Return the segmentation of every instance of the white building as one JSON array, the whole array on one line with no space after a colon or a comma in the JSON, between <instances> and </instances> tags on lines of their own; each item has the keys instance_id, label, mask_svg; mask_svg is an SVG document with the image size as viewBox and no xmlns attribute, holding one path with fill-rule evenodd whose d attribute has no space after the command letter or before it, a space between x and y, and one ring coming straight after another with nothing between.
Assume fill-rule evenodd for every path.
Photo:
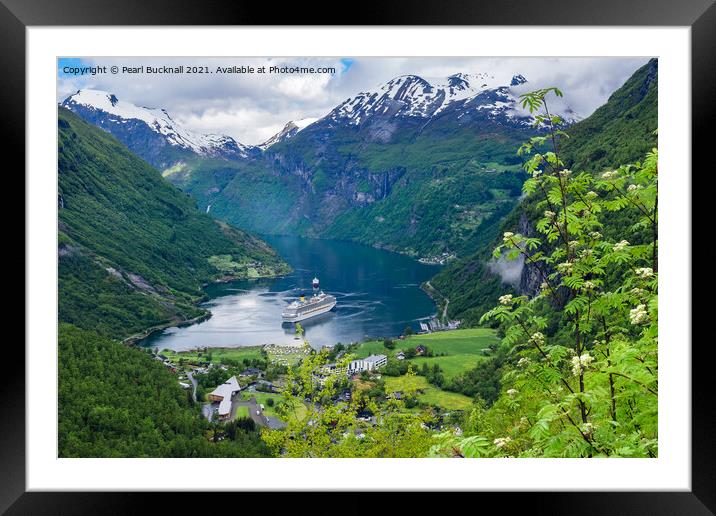
<instances>
[{"instance_id":1,"label":"white building","mask_svg":"<svg viewBox=\"0 0 716 516\"><path fill-rule=\"evenodd\" d=\"M372 371L384 366L387 364L387 355L372 355L362 359L352 360L348 365L348 374L359 373L363 371Z\"/></svg>"},{"instance_id":2,"label":"white building","mask_svg":"<svg viewBox=\"0 0 716 516\"><path fill-rule=\"evenodd\" d=\"M219 401L218 413L219 419L225 419L229 417L231 413L232 397L235 393L239 391L240 387L235 376L233 376L228 380L214 389L207 397L211 401Z\"/></svg>"}]
</instances>

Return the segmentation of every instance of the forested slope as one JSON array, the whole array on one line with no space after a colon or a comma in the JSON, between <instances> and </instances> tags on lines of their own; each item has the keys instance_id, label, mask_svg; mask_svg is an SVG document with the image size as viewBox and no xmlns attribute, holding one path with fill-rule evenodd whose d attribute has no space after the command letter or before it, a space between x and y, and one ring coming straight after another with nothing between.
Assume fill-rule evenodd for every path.
<instances>
[{"instance_id":1,"label":"forested slope","mask_svg":"<svg viewBox=\"0 0 716 516\"><path fill-rule=\"evenodd\" d=\"M591 116L567 129L569 137L560 141L560 152L565 163L576 173L583 171L598 172L627 163L640 161L649 149L656 145L658 81L658 61L653 59L629 78L624 85L611 95L606 104L597 109ZM539 282L524 271L517 285L505 284L489 265L493 249L499 243L499 239L492 239L468 257L452 263L431 280L432 286L450 300L448 314L450 318L460 319L467 325L476 325L483 313L497 302L497 298L504 293L533 289ZM528 197L511 212L502 225L502 230L529 234L535 230L529 227L527 221L534 220L539 212L535 197ZM632 222L636 217L630 210L613 214L615 221L607 228L608 232L618 231Z\"/></svg>"},{"instance_id":2,"label":"forested slope","mask_svg":"<svg viewBox=\"0 0 716 516\"><path fill-rule=\"evenodd\" d=\"M197 316L203 312L192 305L202 294L202 284L224 277L255 277L286 272L288 267L269 246L252 236L199 212L191 198L163 180L159 172L134 155L112 136L91 125L64 108L59 108L59 196L58 200L59 226L60 319L86 328L99 329L116 339L156 324L173 322Z\"/></svg>"},{"instance_id":3,"label":"forested slope","mask_svg":"<svg viewBox=\"0 0 716 516\"><path fill-rule=\"evenodd\" d=\"M163 180L159 172L127 150L114 137L89 124L67 110L59 108L59 236L58 240L59 312L58 372L59 380L59 456L64 457L206 457L263 456L269 452L254 432L238 431L227 441L211 442L204 436L210 425L189 402L188 392L181 389L175 375L144 351L121 344L119 340L153 326L173 324L205 313L194 304L202 297L202 284L225 277L254 277L288 272L288 267L265 242L197 211L194 200Z\"/></svg>"}]
</instances>

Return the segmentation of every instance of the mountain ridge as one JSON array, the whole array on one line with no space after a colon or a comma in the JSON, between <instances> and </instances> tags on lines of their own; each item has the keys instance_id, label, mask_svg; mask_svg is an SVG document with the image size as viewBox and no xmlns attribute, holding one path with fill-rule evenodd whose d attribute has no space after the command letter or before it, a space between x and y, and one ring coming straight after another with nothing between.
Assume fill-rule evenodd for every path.
<instances>
[{"instance_id":1,"label":"mountain ridge","mask_svg":"<svg viewBox=\"0 0 716 516\"><path fill-rule=\"evenodd\" d=\"M288 121L282 130L275 134L270 138L257 146L259 149L264 150L277 143L285 141L294 136L299 132L318 120L320 118L306 118L295 121Z\"/></svg>"},{"instance_id":2,"label":"mountain ridge","mask_svg":"<svg viewBox=\"0 0 716 516\"><path fill-rule=\"evenodd\" d=\"M203 297L202 284L228 277L251 277L273 275L288 271L288 267L267 244L248 234L197 211L195 202L163 179L158 171L132 153L113 136L86 122L68 110L60 108L58 115L58 206L59 228L58 250L59 264L60 320L119 339L154 326L168 325L207 315L194 304Z\"/></svg>"},{"instance_id":3,"label":"mountain ridge","mask_svg":"<svg viewBox=\"0 0 716 516\"><path fill-rule=\"evenodd\" d=\"M78 114L88 121L112 134L151 164L163 168L172 165L189 152L201 156L231 159L247 158L258 153L256 147L245 145L226 135L208 133L204 134L187 129L173 119L166 109L142 107L119 99L115 94L101 90L81 89L65 98L60 105ZM149 143L142 146L140 142L141 137Z\"/></svg>"},{"instance_id":4,"label":"mountain ridge","mask_svg":"<svg viewBox=\"0 0 716 516\"><path fill-rule=\"evenodd\" d=\"M522 178L513 146L544 129L533 127L534 118L520 107L519 93L530 88L526 78L518 73L502 81L487 73L456 73L446 78L429 81L416 75L404 75L348 98L323 117L302 126L289 121L280 132L259 146L251 147L243 155L197 154L162 140L161 145L153 145L157 133L148 134L148 124L134 136L132 123L99 116L113 99L106 93L94 110L78 108L78 102L65 101L83 117L118 136L133 152L163 169L166 179L195 197L200 209L241 228L264 234L290 234L351 240L431 260L446 256L465 255L517 200ZM578 116L567 109L571 123Z\"/></svg>"}]
</instances>

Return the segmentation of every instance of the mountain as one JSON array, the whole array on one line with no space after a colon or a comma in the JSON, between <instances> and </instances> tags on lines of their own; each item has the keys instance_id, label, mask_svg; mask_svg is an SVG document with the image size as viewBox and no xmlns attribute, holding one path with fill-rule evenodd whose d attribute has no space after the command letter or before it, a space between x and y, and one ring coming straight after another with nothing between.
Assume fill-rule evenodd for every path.
<instances>
[{"instance_id":1,"label":"mountain","mask_svg":"<svg viewBox=\"0 0 716 516\"><path fill-rule=\"evenodd\" d=\"M122 338L150 327L168 325L207 314L194 303L203 296L202 284L223 278L269 276L289 271L288 267L271 248L259 239L199 212L191 198L163 180L159 172L132 153L113 136L89 124L68 110L60 107L58 115L59 141L58 155L59 271L59 320L115 338Z\"/></svg>"},{"instance_id":2,"label":"mountain","mask_svg":"<svg viewBox=\"0 0 716 516\"><path fill-rule=\"evenodd\" d=\"M655 131L658 126L658 61L653 59L639 69L590 116L568 128L569 138L560 141L562 158L571 170L597 173L627 163L641 161L648 150L656 145ZM449 299L448 314L450 318L461 319L466 324L476 324L483 313L497 304L497 298L505 292L515 291L521 294L533 294L542 280L533 267L523 265L520 261L495 263L491 256L492 249L498 245L499 239L485 240L473 254L452 263L441 271L430 283L438 298ZM497 233L508 231L529 235L536 234L527 221L536 219L540 214L534 197L527 197L506 217ZM613 222L604 228L604 236L618 241L625 228L631 227L636 221L635 214L628 209L611 216ZM631 235L628 240L635 243L640 235Z\"/></svg>"},{"instance_id":3,"label":"mountain","mask_svg":"<svg viewBox=\"0 0 716 516\"><path fill-rule=\"evenodd\" d=\"M261 144L256 146L262 150L265 150L274 144L285 141L294 136L303 129L318 120L318 118L307 118L296 121L290 121L285 125L283 129Z\"/></svg>"},{"instance_id":4,"label":"mountain","mask_svg":"<svg viewBox=\"0 0 716 516\"><path fill-rule=\"evenodd\" d=\"M455 123L462 125L472 123L475 116L484 119L499 120L504 123L531 125L533 118L519 107L517 96L527 89L520 87L528 81L521 75L514 76L508 85L500 85L494 76L486 73L473 74L457 73L433 84L416 75L407 75L394 78L375 90L360 93L337 106L327 117L330 121L357 125L377 120L413 119L423 121L435 119L441 115L455 117ZM575 115L569 109L565 117L573 121Z\"/></svg>"},{"instance_id":5,"label":"mountain","mask_svg":"<svg viewBox=\"0 0 716 516\"><path fill-rule=\"evenodd\" d=\"M231 159L247 158L260 152L257 148L241 144L230 136L215 134L201 134L183 127L173 119L165 109L141 107L119 99L112 93L98 90L85 89L68 96L60 105L76 113L89 122L111 133L134 152L151 164L159 168L164 168L172 165L184 158L195 156Z\"/></svg>"},{"instance_id":6,"label":"mountain","mask_svg":"<svg viewBox=\"0 0 716 516\"><path fill-rule=\"evenodd\" d=\"M138 155L163 170L163 176L196 199L201 209L224 221L250 231L267 234L289 234L351 240L436 261L467 255L496 232L498 224L517 202L524 177L515 145L543 130L533 126L534 118L521 108L518 96L531 88L526 78L520 74L500 79L489 73L459 73L432 82L415 75L398 76L372 90L361 92L339 104L321 119L290 122L269 140L256 147L243 146L228 137L198 135L178 126L164 110L141 108L118 100L110 93L84 90L67 98L62 104L92 123L112 133ZM580 118L566 106L560 112L570 124Z\"/></svg>"},{"instance_id":7,"label":"mountain","mask_svg":"<svg viewBox=\"0 0 716 516\"><path fill-rule=\"evenodd\" d=\"M632 162L640 159L656 144L653 132L657 128L658 82L658 61L652 58L648 63L635 72L624 84L610 96L607 102L581 123L569 128L570 138L562 143L562 150L567 160L567 165L574 168L591 171L602 171L617 164Z\"/></svg>"},{"instance_id":8,"label":"mountain","mask_svg":"<svg viewBox=\"0 0 716 516\"><path fill-rule=\"evenodd\" d=\"M519 107L518 94L529 89L526 79L519 74L502 84L489 74L457 74L433 83L414 75L396 77L374 90L362 92L337 105L330 113L287 138L278 136L258 157L244 160L192 160L165 172L166 178L196 198L201 208L211 207L211 212L218 218L259 233L286 233L351 240L434 260L469 253L517 202L524 177L515 149L518 143L540 131L532 126L534 119ZM576 120L576 115L567 109L566 115ZM295 131L288 125L286 135Z\"/></svg>"}]
</instances>

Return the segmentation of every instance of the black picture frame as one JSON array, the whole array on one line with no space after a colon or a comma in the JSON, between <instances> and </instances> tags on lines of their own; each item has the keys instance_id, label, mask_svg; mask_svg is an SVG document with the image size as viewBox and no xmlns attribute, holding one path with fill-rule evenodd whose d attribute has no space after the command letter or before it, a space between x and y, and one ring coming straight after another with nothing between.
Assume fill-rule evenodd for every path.
<instances>
[{"instance_id":1,"label":"black picture frame","mask_svg":"<svg viewBox=\"0 0 716 516\"><path fill-rule=\"evenodd\" d=\"M488 2L478 1L425 2L402 0L390 2L367 0L349 18L356 25L463 25L682 26L691 27L692 119L692 168L702 172L698 188L692 190L692 206L707 205L707 189L702 187L703 177L712 173L709 129L716 118L713 100L716 81L716 7L713 0L593 0L577 2L572 0ZM24 180L18 170L24 170L25 130L25 32L28 26L154 25L333 25L346 6L290 3L269 11L263 3L223 0L187 1L153 0L0 0L0 66L3 88L0 98L3 147L20 160L12 178L17 182L13 197L24 198ZM713 353L710 338L679 343L686 351L691 344L692 362L692 488L691 492L481 493L480 504L490 498L513 509L554 514L713 514L716 509L716 481L713 397L710 382ZM146 496L129 493L53 493L25 492L25 360L18 352L18 362L3 372L4 387L3 416L0 421L0 510L12 514L128 514L147 506ZM162 512L187 512L194 498L179 493L159 494ZM692 322L707 321L707 304L698 305L692 295ZM692 261L692 270L710 271L713 252ZM697 218L692 210L692 237L698 234L710 218ZM425 496L414 495L398 498L405 507L424 503ZM13 261L26 263L23 250ZM228 499L212 495L212 504ZM242 508L250 507L251 499L241 503Z\"/></svg>"}]
</instances>

